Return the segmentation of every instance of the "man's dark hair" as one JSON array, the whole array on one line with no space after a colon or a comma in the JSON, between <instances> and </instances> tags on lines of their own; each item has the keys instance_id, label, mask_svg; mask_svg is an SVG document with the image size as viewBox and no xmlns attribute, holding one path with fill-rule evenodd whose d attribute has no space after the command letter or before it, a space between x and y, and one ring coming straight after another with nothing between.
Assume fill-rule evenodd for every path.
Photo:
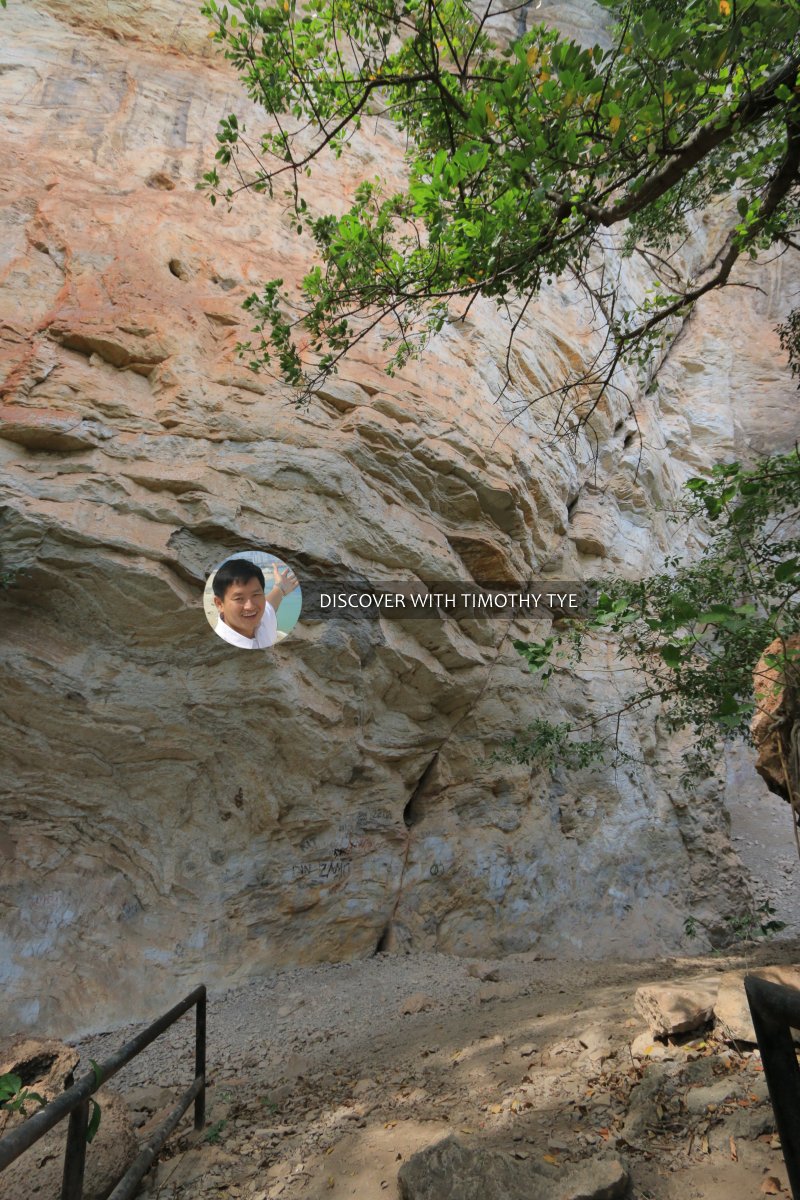
<instances>
[{"instance_id":1,"label":"man's dark hair","mask_svg":"<svg viewBox=\"0 0 800 1200\"><path fill-rule=\"evenodd\" d=\"M213 582L213 594L220 599L224 599L226 593L230 586L236 583L243 584L254 578L258 579L261 585L265 590L265 580L262 570L249 559L234 558L226 561L216 572Z\"/></svg>"}]
</instances>

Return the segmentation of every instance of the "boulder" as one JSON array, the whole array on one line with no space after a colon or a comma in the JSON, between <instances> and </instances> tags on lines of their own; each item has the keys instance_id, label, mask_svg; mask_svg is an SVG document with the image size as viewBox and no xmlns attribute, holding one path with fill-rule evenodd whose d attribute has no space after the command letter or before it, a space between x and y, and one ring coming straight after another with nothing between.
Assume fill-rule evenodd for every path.
<instances>
[{"instance_id":1,"label":"boulder","mask_svg":"<svg viewBox=\"0 0 800 1200\"><path fill-rule=\"evenodd\" d=\"M720 978L719 991L714 1006L714 1014L719 1031L725 1039L752 1044L757 1042L744 986L744 971L725 972ZM794 987L800 989L800 967L792 966L774 966L759 969L751 973L769 981Z\"/></svg>"},{"instance_id":2,"label":"boulder","mask_svg":"<svg viewBox=\"0 0 800 1200\"><path fill-rule=\"evenodd\" d=\"M732 1098L742 1095L744 1088L742 1081L738 1078L727 1077L707 1086L699 1086L690 1089L685 1096L684 1105L687 1112L696 1115L704 1115L708 1109L714 1110Z\"/></svg>"},{"instance_id":3,"label":"boulder","mask_svg":"<svg viewBox=\"0 0 800 1200\"><path fill-rule=\"evenodd\" d=\"M415 1154L399 1171L398 1181L401 1200L617 1200L627 1195L630 1180L626 1169L618 1159L597 1159L555 1173L525 1161L516 1160L501 1152L465 1145L455 1137L451 1136Z\"/></svg>"},{"instance_id":4,"label":"boulder","mask_svg":"<svg viewBox=\"0 0 800 1200\"><path fill-rule=\"evenodd\" d=\"M401 1015L411 1015L427 1011L433 1007L435 1002L431 997L423 993L415 993L408 996L402 1003L400 1009Z\"/></svg>"},{"instance_id":5,"label":"boulder","mask_svg":"<svg viewBox=\"0 0 800 1200\"><path fill-rule=\"evenodd\" d=\"M96 1097L101 1113L100 1126L92 1142L87 1147L82 1200L105 1200L135 1156L138 1147L130 1112L122 1097L102 1087ZM0 1048L0 1074L11 1073L19 1075L25 1087L49 1101L71 1085L79 1057L71 1047L57 1041L17 1038ZM2 1200L53 1200L60 1195L68 1121L64 1120L46 1134L2 1173ZM5 1131L14 1128L26 1119L24 1114L7 1113Z\"/></svg>"},{"instance_id":6,"label":"boulder","mask_svg":"<svg viewBox=\"0 0 800 1200\"><path fill-rule=\"evenodd\" d=\"M695 1030L711 1022L719 982L715 980L696 980L686 984L651 985L639 988L635 994L634 1001L637 1010L643 1016L654 1036L669 1037Z\"/></svg>"},{"instance_id":7,"label":"boulder","mask_svg":"<svg viewBox=\"0 0 800 1200\"><path fill-rule=\"evenodd\" d=\"M20 1035L0 1043L0 1075L12 1073L21 1079L23 1088L39 1094L47 1103L73 1083L73 1073L79 1061L79 1055L75 1049L55 1039L37 1039ZM7 1121L10 1114L4 1114Z\"/></svg>"}]
</instances>

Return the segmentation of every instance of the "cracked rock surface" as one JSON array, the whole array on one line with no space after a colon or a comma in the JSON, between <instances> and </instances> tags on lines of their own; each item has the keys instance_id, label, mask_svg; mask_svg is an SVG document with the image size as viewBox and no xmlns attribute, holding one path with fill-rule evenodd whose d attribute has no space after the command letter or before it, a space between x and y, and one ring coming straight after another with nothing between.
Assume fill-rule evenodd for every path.
<instances>
[{"instance_id":1,"label":"cracked rock surface","mask_svg":"<svg viewBox=\"0 0 800 1200\"><path fill-rule=\"evenodd\" d=\"M393 380L380 371L378 347L365 345L302 413L275 381L249 373L234 348L249 333L240 303L259 283L279 273L294 288L305 260L281 201L243 195L230 213L212 209L194 186L213 159L216 120L235 109L256 135L261 120L207 40L204 21L180 0L32 0L3 12L0 83L5 169L0 186L0 457L3 469L0 709L6 767L0 804L2 1025L63 1035L154 1015L200 979L228 985L282 965L366 958L380 946L490 957L537 948L543 955L640 957L687 948L682 923L694 911L709 925L736 908L747 885L729 834L721 776L686 803L675 781L680 747L655 721L622 720L619 738L631 761L619 770L550 773L493 761L493 752L535 718L583 720L625 692L607 673L608 649L548 694L532 681L511 642L547 631L541 622L303 622L274 653L240 654L212 636L202 611L205 574L233 549L271 548L306 579L551 580L647 570L701 536L672 530L663 514L687 477L721 459L794 443L794 386L780 362L773 327L790 305L796 278L793 254L747 276L766 287L703 300L644 393L635 378L620 379L635 407L635 422L620 391L596 411L588 431L554 442L552 406L530 404L597 349L587 307L565 284L546 289L514 346L516 388L499 403L508 327L490 304L476 305L467 323L449 325L424 359ZM314 173L316 203L339 208L362 176L403 174L400 134L379 123L374 143ZM700 264L720 238L712 213L682 254ZM576 0L561 15L585 34L594 10ZM649 285L641 263L625 266L631 295Z\"/></svg>"}]
</instances>

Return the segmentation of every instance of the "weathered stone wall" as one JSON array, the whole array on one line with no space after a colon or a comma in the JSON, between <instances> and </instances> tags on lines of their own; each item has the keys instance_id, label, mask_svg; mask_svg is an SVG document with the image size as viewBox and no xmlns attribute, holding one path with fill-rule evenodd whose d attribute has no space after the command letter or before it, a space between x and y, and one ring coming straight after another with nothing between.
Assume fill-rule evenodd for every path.
<instances>
[{"instance_id":1,"label":"weathered stone wall","mask_svg":"<svg viewBox=\"0 0 800 1200\"><path fill-rule=\"evenodd\" d=\"M522 409L597 345L584 304L565 286L544 294L514 348L517 390L497 404L508 327L490 305L476 305L467 323L449 326L421 363L389 380L368 348L348 362L336 383L302 413L275 382L249 374L233 350L248 329L239 304L258 282L279 273L293 285L305 259L282 202L242 195L231 212L211 208L194 184L212 161L217 118L233 110L257 125L228 66L216 57L203 22L183 0L12 1L0 20L0 87L5 165L0 181L2 564L15 583L1 592L4 777L0 831L0 1024L61 1034L155 1012L200 978L217 985L275 965L371 954L380 941L492 955L538 945L551 954L640 956L681 947L686 912L725 913L744 887L715 787L688 804L676 785L678 747L651 721L622 722L621 737L639 765L580 773L533 771L490 761L502 740L536 716L588 716L623 684L608 672L610 650L580 677L542 693L510 645L513 637L541 626L404 622L301 625L275 653L241 654L214 639L201 611L204 574L229 551L253 545L275 550L303 576L359 572L372 579L569 578L656 565L678 536L661 513L687 476L723 457L792 443L794 394L771 330L797 282L788 256L757 276L767 289L707 298L674 345L647 397L628 379L644 444L619 394L572 444L551 439L546 406ZM402 168L400 137L381 125L373 141L314 174L318 204L340 204L359 177ZM711 218L688 253L700 260L716 242ZM576 32L589 28L590 9L573 3ZM628 287L644 285L632 264Z\"/></svg>"}]
</instances>

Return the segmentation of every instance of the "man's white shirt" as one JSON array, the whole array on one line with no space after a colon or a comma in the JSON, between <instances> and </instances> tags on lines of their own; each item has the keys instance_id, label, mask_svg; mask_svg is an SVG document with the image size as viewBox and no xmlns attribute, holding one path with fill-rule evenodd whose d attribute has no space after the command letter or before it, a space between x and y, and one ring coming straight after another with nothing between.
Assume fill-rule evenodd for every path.
<instances>
[{"instance_id":1,"label":"man's white shirt","mask_svg":"<svg viewBox=\"0 0 800 1200\"><path fill-rule=\"evenodd\" d=\"M264 613L252 639L240 634L227 625L220 616L214 631L222 638L231 644L240 648L251 649L269 648L276 642L278 634L276 612L268 601L265 607Z\"/></svg>"}]
</instances>

